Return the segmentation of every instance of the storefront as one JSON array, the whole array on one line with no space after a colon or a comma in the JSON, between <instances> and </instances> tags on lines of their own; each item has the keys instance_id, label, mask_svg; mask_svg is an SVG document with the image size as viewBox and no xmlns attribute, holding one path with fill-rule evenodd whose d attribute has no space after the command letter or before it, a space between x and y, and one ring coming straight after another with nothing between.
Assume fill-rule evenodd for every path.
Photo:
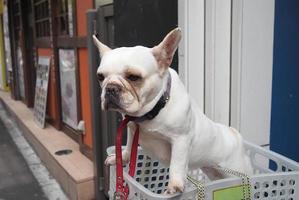
<instances>
[{"instance_id":1,"label":"storefront","mask_svg":"<svg viewBox=\"0 0 299 200\"><path fill-rule=\"evenodd\" d=\"M50 60L49 65L49 75L48 82L45 87L47 93L46 104L46 121L57 129L62 131L80 144L81 151L90 158L92 157L91 150L92 143L91 134L90 107L89 100L88 64L86 42L86 11L94 6L92 0L85 1L67 0L14 0L10 1L6 1L8 13L9 27L8 33L10 42L5 42L10 46L11 56L6 55L7 59L11 59L11 70L8 77L10 81L11 95L15 100L20 100L29 107L34 107L36 87L37 73L40 58L47 58ZM78 122L84 121L85 130L78 130Z\"/></svg>"},{"instance_id":2,"label":"storefront","mask_svg":"<svg viewBox=\"0 0 299 200\"><path fill-rule=\"evenodd\" d=\"M7 65L5 57L6 53L10 54L8 53L10 52L6 52L5 43L9 38L8 36L7 21L7 11L3 1L1 0L0 3L0 89L6 91L10 90L9 89L8 76L8 66L10 66L9 63Z\"/></svg>"}]
</instances>

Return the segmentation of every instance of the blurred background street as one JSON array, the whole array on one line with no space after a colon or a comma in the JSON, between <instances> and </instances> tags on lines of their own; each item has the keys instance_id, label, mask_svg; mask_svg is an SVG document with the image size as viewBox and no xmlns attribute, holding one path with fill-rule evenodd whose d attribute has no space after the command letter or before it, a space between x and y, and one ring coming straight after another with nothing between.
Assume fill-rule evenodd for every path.
<instances>
[{"instance_id":1,"label":"blurred background street","mask_svg":"<svg viewBox=\"0 0 299 200\"><path fill-rule=\"evenodd\" d=\"M1 132L0 137L0 190L0 198L5 199L23 199L40 200L47 199L37 181L34 177L27 164L25 160L14 143L8 131L5 127L2 121L0 119L0 128Z\"/></svg>"},{"instance_id":2,"label":"blurred background street","mask_svg":"<svg viewBox=\"0 0 299 200\"><path fill-rule=\"evenodd\" d=\"M35 200L44 200L49 199L62 200L66 198L60 187L40 161L31 147L26 141L17 125L5 111L1 103L0 104L0 178L0 200L18 200L22 199Z\"/></svg>"},{"instance_id":3,"label":"blurred background street","mask_svg":"<svg viewBox=\"0 0 299 200\"><path fill-rule=\"evenodd\" d=\"M104 165L107 147L114 145L116 131L122 117L119 113L102 111L100 107L100 89L96 73L101 60L99 53L92 40L92 35L96 34L100 41L113 49L119 47L130 47L138 45L152 47L158 44L170 30L179 26L182 31L182 39L172 62L171 66L178 74L190 95L207 117L216 122L233 127L241 133L245 140L298 162L299 158L298 144L299 138L299 89L298 85L299 63L298 55L299 39L299 0L153 0L149 1L133 0L128 1L118 0L0 0L0 103L0 120L0 200L21 199L59 199L84 200L108 198L110 176L108 168ZM270 166L267 159L265 165Z\"/></svg>"}]
</instances>

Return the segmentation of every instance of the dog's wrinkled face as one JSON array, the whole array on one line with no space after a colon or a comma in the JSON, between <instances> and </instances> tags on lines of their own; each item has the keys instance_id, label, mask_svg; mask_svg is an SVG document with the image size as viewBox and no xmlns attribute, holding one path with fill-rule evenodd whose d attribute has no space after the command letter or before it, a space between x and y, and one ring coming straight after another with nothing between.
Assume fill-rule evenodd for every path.
<instances>
[{"instance_id":1,"label":"dog's wrinkled face","mask_svg":"<svg viewBox=\"0 0 299 200\"><path fill-rule=\"evenodd\" d=\"M152 48L143 47L143 46L117 48L112 50L101 42L94 36L93 37L95 45L98 47L101 57L101 63L97 71L97 75L102 91L101 97L102 109L109 110L116 110L124 114L127 114L133 116L141 116L150 110L159 99L159 95L162 91L165 79L167 73L165 73L170 65L174 54L181 36L180 29L177 28L170 32L159 45ZM153 104L153 106L148 105Z\"/></svg>"},{"instance_id":2,"label":"dog's wrinkled face","mask_svg":"<svg viewBox=\"0 0 299 200\"><path fill-rule=\"evenodd\" d=\"M142 109L143 105L152 100L161 88L162 77L159 73L157 63L149 48L138 46L139 47L125 48L117 48L106 53L102 58L102 60L97 72L98 79L102 88L101 101L102 99L102 109L113 109L128 114L133 114Z\"/></svg>"}]
</instances>

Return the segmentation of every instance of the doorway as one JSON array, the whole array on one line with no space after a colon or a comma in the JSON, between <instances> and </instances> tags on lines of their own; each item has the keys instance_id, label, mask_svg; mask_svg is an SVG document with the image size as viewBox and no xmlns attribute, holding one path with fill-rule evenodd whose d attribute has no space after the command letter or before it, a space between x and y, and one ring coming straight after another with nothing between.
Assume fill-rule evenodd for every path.
<instances>
[{"instance_id":1,"label":"doorway","mask_svg":"<svg viewBox=\"0 0 299 200\"><path fill-rule=\"evenodd\" d=\"M34 54L33 31L33 21L32 2L29 0L13 0L8 2L9 15L11 23L10 24L11 39L12 61L12 65L16 67L13 68L13 82L15 86L15 90L11 91L15 94L11 95L17 100L21 100L29 107L33 107L34 101L35 87L36 73L33 60L34 60Z\"/></svg>"}]
</instances>

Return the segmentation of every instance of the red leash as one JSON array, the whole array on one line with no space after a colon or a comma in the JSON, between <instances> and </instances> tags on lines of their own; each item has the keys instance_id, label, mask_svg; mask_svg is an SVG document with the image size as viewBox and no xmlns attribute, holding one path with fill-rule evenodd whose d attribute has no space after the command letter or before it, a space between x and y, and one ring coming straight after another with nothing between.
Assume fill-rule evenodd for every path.
<instances>
[{"instance_id":1,"label":"red leash","mask_svg":"<svg viewBox=\"0 0 299 200\"><path fill-rule=\"evenodd\" d=\"M121 123L117 131L116 144L115 148L116 156L116 188L114 196L114 199L125 200L127 200L129 193L129 189L128 184L124 185L123 174L122 150L121 148L122 144L122 139L123 131L130 120L130 118L126 117ZM137 154L138 146L139 131L139 127L136 123L136 128L133 140L131 153L130 157L129 172L130 177L134 177L136 165Z\"/></svg>"}]
</instances>

